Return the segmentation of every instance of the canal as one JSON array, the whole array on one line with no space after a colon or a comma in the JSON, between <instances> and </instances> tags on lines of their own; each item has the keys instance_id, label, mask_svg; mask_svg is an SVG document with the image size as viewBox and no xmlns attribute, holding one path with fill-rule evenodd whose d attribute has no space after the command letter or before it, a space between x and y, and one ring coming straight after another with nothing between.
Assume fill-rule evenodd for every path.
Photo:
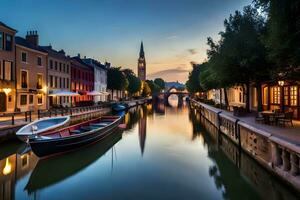
<instances>
[{"instance_id":1,"label":"canal","mask_svg":"<svg viewBox=\"0 0 300 200\"><path fill-rule=\"evenodd\" d=\"M265 170L247 155L242 152L225 137L216 130L195 111L184 104L178 108L175 97L171 97L168 106L163 104L147 105L131 109L125 116L126 129L122 131L117 131L104 141L69 154L40 161L31 151L26 150L24 146L16 142L0 145L0 199L149 199L280 199L299 199L298 194Z\"/></svg>"}]
</instances>

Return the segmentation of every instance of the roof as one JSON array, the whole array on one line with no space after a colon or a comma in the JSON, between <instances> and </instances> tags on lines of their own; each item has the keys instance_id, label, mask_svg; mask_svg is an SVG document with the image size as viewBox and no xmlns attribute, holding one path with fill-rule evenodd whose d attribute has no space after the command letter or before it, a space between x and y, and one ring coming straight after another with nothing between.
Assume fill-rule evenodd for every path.
<instances>
[{"instance_id":1,"label":"roof","mask_svg":"<svg viewBox=\"0 0 300 200\"><path fill-rule=\"evenodd\" d=\"M18 31L8 26L4 23L0 21L0 26L2 26L15 32L16 32Z\"/></svg>"},{"instance_id":2,"label":"roof","mask_svg":"<svg viewBox=\"0 0 300 200\"><path fill-rule=\"evenodd\" d=\"M86 67L94 69L92 68L94 67L89 64L85 63L82 59L77 56L74 57L73 56L71 61L76 61L80 64L85 66Z\"/></svg>"},{"instance_id":3,"label":"roof","mask_svg":"<svg viewBox=\"0 0 300 200\"><path fill-rule=\"evenodd\" d=\"M69 59L69 57L64 54L66 53L62 50L58 51L54 49L52 49L52 46L40 46L42 49L48 52L48 56L49 56L61 59Z\"/></svg>"},{"instance_id":4,"label":"roof","mask_svg":"<svg viewBox=\"0 0 300 200\"><path fill-rule=\"evenodd\" d=\"M15 38L15 43L22 46L38 51L45 53L47 53L47 51L46 51L39 46L36 46L31 43L25 39L21 37L17 36Z\"/></svg>"},{"instance_id":5,"label":"roof","mask_svg":"<svg viewBox=\"0 0 300 200\"><path fill-rule=\"evenodd\" d=\"M96 66L102 69L107 70L105 65L101 64L102 63L94 59L90 58L85 58L80 60L82 60L82 61L94 67L95 66Z\"/></svg>"}]
</instances>

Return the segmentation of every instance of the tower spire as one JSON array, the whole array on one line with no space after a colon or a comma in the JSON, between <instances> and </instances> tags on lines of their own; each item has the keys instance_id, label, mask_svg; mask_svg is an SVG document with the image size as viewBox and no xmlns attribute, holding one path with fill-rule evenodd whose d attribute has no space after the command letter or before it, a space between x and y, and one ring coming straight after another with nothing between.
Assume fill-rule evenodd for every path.
<instances>
[{"instance_id":1,"label":"tower spire","mask_svg":"<svg viewBox=\"0 0 300 200\"><path fill-rule=\"evenodd\" d=\"M144 56L144 50L143 45L143 41L141 41L140 51L139 55L141 55L139 56L143 58Z\"/></svg>"}]
</instances>

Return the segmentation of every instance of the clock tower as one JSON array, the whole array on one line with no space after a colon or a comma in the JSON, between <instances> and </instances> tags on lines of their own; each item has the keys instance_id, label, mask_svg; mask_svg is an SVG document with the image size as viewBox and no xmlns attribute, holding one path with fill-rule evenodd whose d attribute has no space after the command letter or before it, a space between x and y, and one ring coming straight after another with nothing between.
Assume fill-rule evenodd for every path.
<instances>
[{"instance_id":1,"label":"clock tower","mask_svg":"<svg viewBox=\"0 0 300 200\"><path fill-rule=\"evenodd\" d=\"M143 46L143 42L141 42L140 53L139 51L138 67L138 78L143 81L147 80L146 79L146 64L144 52Z\"/></svg>"}]
</instances>

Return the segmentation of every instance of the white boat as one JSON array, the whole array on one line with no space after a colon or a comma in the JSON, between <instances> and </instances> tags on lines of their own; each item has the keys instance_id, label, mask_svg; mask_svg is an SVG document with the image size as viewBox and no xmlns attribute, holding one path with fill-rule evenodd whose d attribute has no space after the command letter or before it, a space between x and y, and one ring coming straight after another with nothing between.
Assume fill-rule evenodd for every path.
<instances>
[{"instance_id":1,"label":"white boat","mask_svg":"<svg viewBox=\"0 0 300 200\"><path fill-rule=\"evenodd\" d=\"M26 125L20 129L16 132L16 136L21 140L25 142L32 136L41 134L45 132L53 130L61 127L65 125L69 122L70 118L70 116L62 116L60 117L42 118L43 119L36 120Z\"/></svg>"}]
</instances>

